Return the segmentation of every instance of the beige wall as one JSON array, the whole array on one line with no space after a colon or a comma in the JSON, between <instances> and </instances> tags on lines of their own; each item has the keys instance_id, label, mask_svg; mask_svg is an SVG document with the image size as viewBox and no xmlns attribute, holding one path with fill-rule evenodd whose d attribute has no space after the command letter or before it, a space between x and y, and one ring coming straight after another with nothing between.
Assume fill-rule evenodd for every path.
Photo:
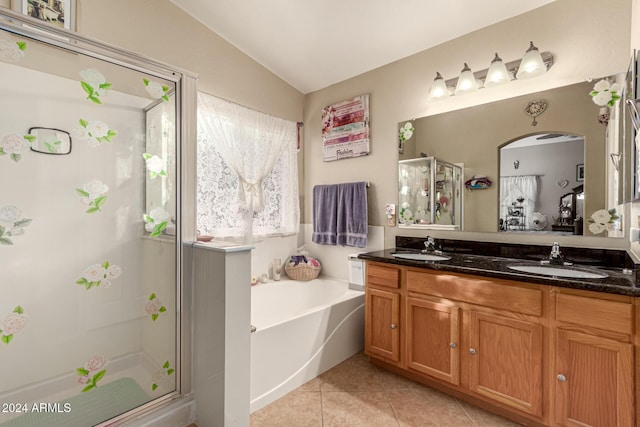
<instances>
[{"instance_id":1,"label":"beige wall","mask_svg":"<svg viewBox=\"0 0 640 427\"><path fill-rule=\"evenodd\" d=\"M626 70L629 60L630 42L631 0L614 0L606 2L595 0L558 0L546 6L475 32L319 91L309 94L305 98L305 222L312 222L312 185L362 180L371 181L369 215L371 225L384 225L384 203L397 203L397 125L400 121L480 104L583 81L590 77L595 78L614 74ZM465 61L476 70L487 68L496 50L506 62L521 58L531 39L543 51L550 51L555 57L555 64L546 75L527 81L516 81L505 87L482 90L477 93L435 102L428 99L430 87L437 70L447 79L458 75ZM366 157L329 162L322 162L320 111L324 106L363 93L370 93L371 141L371 154ZM522 236L487 233L435 232L431 236L496 241L525 241ZM625 239L610 239L582 237L565 237L559 242L578 246L613 247L629 246ZM394 227L385 227L385 246L392 247L398 230ZM528 242L546 244L550 238L526 237ZM402 230L402 235L424 236L426 231L412 232Z\"/></svg>"}]
</instances>

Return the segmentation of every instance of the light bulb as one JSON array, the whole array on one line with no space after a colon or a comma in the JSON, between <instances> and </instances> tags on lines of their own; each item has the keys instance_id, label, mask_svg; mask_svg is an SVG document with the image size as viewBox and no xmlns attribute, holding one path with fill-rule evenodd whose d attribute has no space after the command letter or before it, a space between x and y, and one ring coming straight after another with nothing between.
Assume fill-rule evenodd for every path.
<instances>
[{"instance_id":1,"label":"light bulb","mask_svg":"<svg viewBox=\"0 0 640 427\"><path fill-rule=\"evenodd\" d=\"M484 85L485 88L496 86L508 83L511 79L508 71L504 63L497 53L492 61L488 70Z\"/></svg>"},{"instance_id":2,"label":"light bulb","mask_svg":"<svg viewBox=\"0 0 640 427\"><path fill-rule=\"evenodd\" d=\"M547 69L538 48L533 45L533 42L530 42L530 46L526 52L522 59L516 75L516 79L525 79L535 77L540 75L546 73Z\"/></svg>"},{"instance_id":3,"label":"light bulb","mask_svg":"<svg viewBox=\"0 0 640 427\"><path fill-rule=\"evenodd\" d=\"M477 82L473 73L469 67L467 63L464 63L464 67L462 70L457 83L456 88L454 93L457 95L472 92L477 90L478 88Z\"/></svg>"},{"instance_id":4,"label":"light bulb","mask_svg":"<svg viewBox=\"0 0 640 427\"><path fill-rule=\"evenodd\" d=\"M431 89L430 96L433 99L443 98L449 96L449 91L443 78L438 71Z\"/></svg>"}]
</instances>

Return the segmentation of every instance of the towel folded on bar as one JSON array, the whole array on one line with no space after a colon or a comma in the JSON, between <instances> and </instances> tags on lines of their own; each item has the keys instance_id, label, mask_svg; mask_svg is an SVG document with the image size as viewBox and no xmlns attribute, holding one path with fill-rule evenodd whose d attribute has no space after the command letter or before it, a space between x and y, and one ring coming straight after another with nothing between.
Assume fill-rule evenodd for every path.
<instances>
[{"instance_id":1,"label":"towel folded on bar","mask_svg":"<svg viewBox=\"0 0 640 427\"><path fill-rule=\"evenodd\" d=\"M367 186L365 182L356 182L331 185L320 185L314 186L313 199L313 219L314 217L312 240L315 244L334 245L338 244L344 246L367 247L368 220L367 203Z\"/></svg>"}]
</instances>

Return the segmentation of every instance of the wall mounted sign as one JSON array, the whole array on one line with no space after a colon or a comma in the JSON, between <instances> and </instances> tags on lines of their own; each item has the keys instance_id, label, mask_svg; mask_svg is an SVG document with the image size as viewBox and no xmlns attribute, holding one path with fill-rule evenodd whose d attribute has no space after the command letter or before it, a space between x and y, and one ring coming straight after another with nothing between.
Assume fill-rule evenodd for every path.
<instances>
[{"instance_id":1,"label":"wall mounted sign","mask_svg":"<svg viewBox=\"0 0 640 427\"><path fill-rule=\"evenodd\" d=\"M331 161L368 155L370 151L369 144L369 94L365 94L322 108L322 127L323 161Z\"/></svg>"}]
</instances>

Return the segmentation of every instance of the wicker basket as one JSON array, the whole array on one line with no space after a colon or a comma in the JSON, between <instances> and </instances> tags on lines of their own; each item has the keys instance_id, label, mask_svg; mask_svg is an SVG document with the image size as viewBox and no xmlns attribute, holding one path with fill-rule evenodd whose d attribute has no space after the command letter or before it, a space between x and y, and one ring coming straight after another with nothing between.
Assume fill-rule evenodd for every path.
<instances>
[{"instance_id":1,"label":"wicker basket","mask_svg":"<svg viewBox=\"0 0 640 427\"><path fill-rule=\"evenodd\" d=\"M287 275L290 279L302 281L308 281L317 278L321 270L320 264L314 267L311 263L302 263L302 262L295 266L289 262L285 266L285 271Z\"/></svg>"}]
</instances>

